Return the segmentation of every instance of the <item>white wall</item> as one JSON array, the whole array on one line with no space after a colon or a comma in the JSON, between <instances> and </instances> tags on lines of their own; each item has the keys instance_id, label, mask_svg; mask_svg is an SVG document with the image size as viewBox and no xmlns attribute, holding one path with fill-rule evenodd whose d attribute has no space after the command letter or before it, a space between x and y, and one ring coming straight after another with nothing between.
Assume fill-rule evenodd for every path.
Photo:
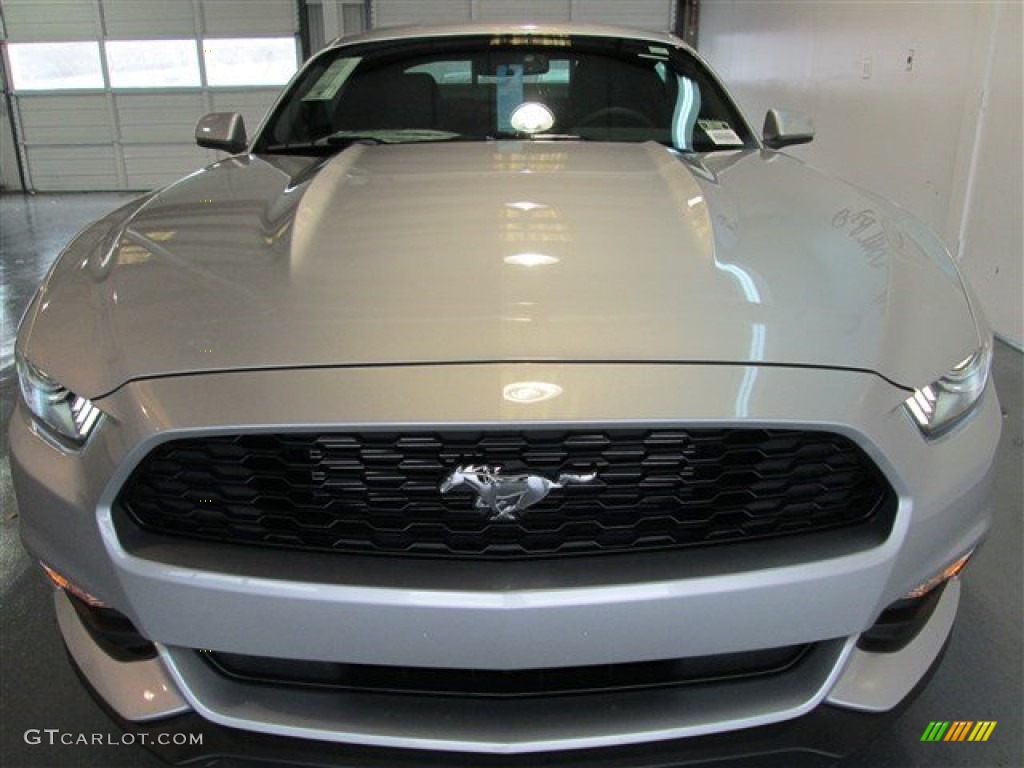
<instances>
[{"instance_id":1,"label":"white wall","mask_svg":"<svg viewBox=\"0 0 1024 768\"><path fill-rule=\"evenodd\" d=\"M1019 346L1024 340L1024 248L1021 229L1022 212L1021 7L1019 0L1003 2L903 2L899 0L832 2L824 0L704 0L701 13L700 50L731 87L751 122L759 127L767 106L798 108L813 115L819 133L814 143L790 150L815 166L881 193L917 214L941 234L971 280L996 331Z\"/></svg>"},{"instance_id":2,"label":"white wall","mask_svg":"<svg viewBox=\"0 0 1024 768\"><path fill-rule=\"evenodd\" d=\"M982 118L976 122L978 141L973 143L972 162L968 163L965 203L950 214L962 213L960 253L964 272L981 298L992 323L1003 336L1020 347L1024 338L1024 310L1021 305L1024 292L1024 260L1022 256L1024 233L1024 204L1022 118L1024 110L1024 60L1021 41L1024 34L1024 7L1019 1L999 5L993 16L993 42L988 63L987 89L973 89Z\"/></svg>"}]
</instances>

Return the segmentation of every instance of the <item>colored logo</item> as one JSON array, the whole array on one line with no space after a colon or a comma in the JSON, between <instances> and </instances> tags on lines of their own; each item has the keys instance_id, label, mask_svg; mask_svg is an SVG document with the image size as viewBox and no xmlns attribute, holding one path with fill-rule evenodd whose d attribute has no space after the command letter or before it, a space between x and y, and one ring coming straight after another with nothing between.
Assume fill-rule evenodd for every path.
<instances>
[{"instance_id":1,"label":"colored logo","mask_svg":"<svg viewBox=\"0 0 1024 768\"><path fill-rule=\"evenodd\" d=\"M978 742L988 741L998 721L931 721L921 737L921 742L936 742L940 741L953 742L973 741Z\"/></svg>"}]
</instances>

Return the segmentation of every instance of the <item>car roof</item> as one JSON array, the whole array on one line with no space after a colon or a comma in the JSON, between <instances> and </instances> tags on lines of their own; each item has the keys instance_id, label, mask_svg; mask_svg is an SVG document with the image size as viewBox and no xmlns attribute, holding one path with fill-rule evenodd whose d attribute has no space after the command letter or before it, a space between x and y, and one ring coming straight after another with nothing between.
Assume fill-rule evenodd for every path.
<instances>
[{"instance_id":1,"label":"car roof","mask_svg":"<svg viewBox=\"0 0 1024 768\"><path fill-rule=\"evenodd\" d=\"M492 23L485 22L450 25L416 25L379 28L355 35L336 38L325 47L330 48L358 43L471 35L499 35L562 36L566 35L619 38L658 43L675 47L690 48L682 40L668 32L658 32L621 26L586 23L554 23L532 24Z\"/></svg>"}]
</instances>

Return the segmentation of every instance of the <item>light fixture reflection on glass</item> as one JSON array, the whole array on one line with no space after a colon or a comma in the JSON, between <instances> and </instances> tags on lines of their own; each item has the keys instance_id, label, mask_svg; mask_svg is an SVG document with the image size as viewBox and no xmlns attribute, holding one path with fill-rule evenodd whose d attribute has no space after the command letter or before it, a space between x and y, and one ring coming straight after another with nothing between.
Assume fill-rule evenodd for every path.
<instances>
[{"instance_id":1,"label":"light fixture reflection on glass","mask_svg":"<svg viewBox=\"0 0 1024 768\"><path fill-rule=\"evenodd\" d=\"M527 267L546 266L558 263L559 259L549 255L537 253L521 253L508 256L503 259L506 264Z\"/></svg>"},{"instance_id":2,"label":"light fixture reflection on glass","mask_svg":"<svg viewBox=\"0 0 1024 768\"><path fill-rule=\"evenodd\" d=\"M524 381L510 383L503 388L503 396L505 400L516 403L530 404L552 399L560 395L563 391L561 387L553 383L533 381Z\"/></svg>"},{"instance_id":3,"label":"light fixture reflection on glass","mask_svg":"<svg viewBox=\"0 0 1024 768\"><path fill-rule=\"evenodd\" d=\"M510 124L516 130L524 133L533 134L545 132L551 129L555 121L554 113L544 105L538 102L526 102L517 107L510 116Z\"/></svg>"},{"instance_id":4,"label":"light fixture reflection on glass","mask_svg":"<svg viewBox=\"0 0 1024 768\"><path fill-rule=\"evenodd\" d=\"M702 195L698 195L687 200L687 203L690 208L692 208L704 202L704 199Z\"/></svg>"},{"instance_id":5,"label":"light fixture reflection on glass","mask_svg":"<svg viewBox=\"0 0 1024 768\"><path fill-rule=\"evenodd\" d=\"M506 203L505 207L519 210L525 212L530 212L535 210L547 208L548 206L541 204L528 201L517 201L519 202Z\"/></svg>"}]
</instances>

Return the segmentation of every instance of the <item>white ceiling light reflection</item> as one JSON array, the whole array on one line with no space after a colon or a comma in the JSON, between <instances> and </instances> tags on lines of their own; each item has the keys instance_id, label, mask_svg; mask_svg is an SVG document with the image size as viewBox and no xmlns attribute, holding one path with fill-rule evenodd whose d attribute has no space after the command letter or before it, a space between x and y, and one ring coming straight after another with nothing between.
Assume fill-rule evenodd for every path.
<instances>
[{"instance_id":1,"label":"white ceiling light reflection","mask_svg":"<svg viewBox=\"0 0 1024 768\"><path fill-rule=\"evenodd\" d=\"M550 130L556 120L552 111L544 105L538 102L527 102L522 104L513 111L510 117L510 124L517 131L530 134L542 133Z\"/></svg>"},{"instance_id":2,"label":"white ceiling light reflection","mask_svg":"<svg viewBox=\"0 0 1024 768\"><path fill-rule=\"evenodd\" d=\"M528 201L516 201L518 202L506 203L505 207L514 209L525 212L530 212L535 210L544 209L549 207L545 205Z\"/></svg>"},{"instance_id":3,"label":"white ceiling light reflection","mask_svg":"<svg viewBox=\"0 0 1024 768\"><path fill-rule=\"evenodd\" d=\"M521 253L508 256L502 260L507 264L517 266L529 267L546 266L558 263L559 259L549 255L537 253Z\"/></svg>"},{"instance_id":4,"label":"white ceiling light reflection","mask_svg":"<svg viewBox=\"0 0 1024 768\"><path fill-rule=\"evenodd\" d=\"M515 403L530 404L552 399L560 395L563 391L561 387L553 383L533 381L525 381L510 383L503 388L503 396L505 400Z\"/></svg>"}]
</instances>

